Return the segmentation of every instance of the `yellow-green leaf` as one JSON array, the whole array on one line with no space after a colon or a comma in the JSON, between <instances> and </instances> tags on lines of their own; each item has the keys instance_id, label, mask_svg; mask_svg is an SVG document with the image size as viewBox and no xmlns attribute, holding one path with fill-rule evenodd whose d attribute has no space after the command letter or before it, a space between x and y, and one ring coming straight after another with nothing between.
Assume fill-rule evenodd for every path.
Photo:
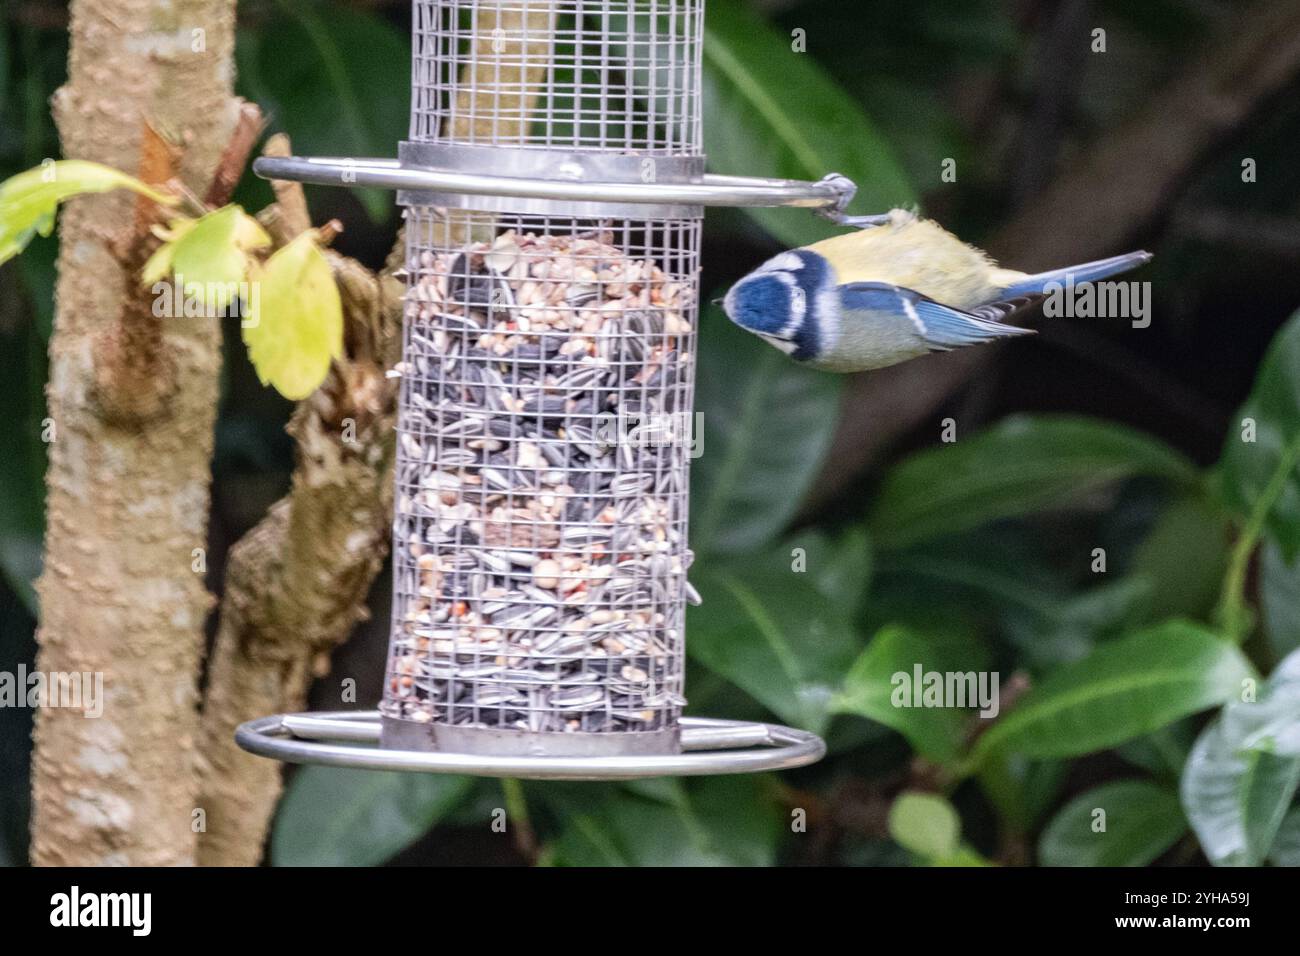
<instances>
[{"instance_id":1,"label":"yellow-green leaf","mask_svg":"<svg viewBox=\"0 0 1300 956\"><path fill-rule=\"evenodd\" d=\"M342 356L343 324L341 300L328 262L317 244L315 232L307 232L276 252L255 275L253 295L242 333L253 365L262 383L271 385L287 398L297 400L307 397L321 384L329 370L331 360Z\"/></svg>"},{"instance_id":2,"label":"yellow-green leaf","mask_svg":"<svg viewBox=\"0 0 1300 956\"><path fill-rule=\"evenodd\" d=\"M186 295L202 300L207 314L216 314L226 309L237 296L250 268L249 252L269 246L270 238L256 221L236 205L229 205L194 220L177 220L172 223L168 240L147 262L141 275L146 285L171 272Z\"/></svg>"},{"instance_id":3,"label":"yellow-green leaf","mask_svg":"<svg viewBox=\"0 0 1300 956\"><path fill-rule=\"evenodd\" d=\"M895 800L888 815L888 829L894 840L921 857L933 859L945 859L956 853L960 845L961 825L959 817L948 801L938 795L906 791Z\"/></svg>"},{"instance_id":4,"label":"yellow-green leaf","mask_svg":"<svg viewBox=\"0 0 1300 956\"><path fill-rule=\"evenodd\" d=\"M22 251L34 235L48 236L53 230L58 204L67 199L81 194L105 192L117 188L127 188L164 205L173 205L176 198L152 188L135 178L110 167L83 160L50 161L0 182L0 263Z\"/></svg>"},{"instance_id":5,"label":"yellow-green leaf","mask_svg":"<svg viewBox=\"0 0 1300 956\"><path fill-rule=\"evenodd\" d=\"M941 867L980 867L990 865L980 854L961 841L961 821L956 811L947 800L938 795L915 792L904 792L893 802L888 817L888 827L891 837L927 865Z\"/></svg>"},{"instance_id":6,"label":"yellow-green leaf","mask_svg":"<svg viewBox=\"0 0 1300 956\"><path fill-rule=\"evenodd\" d=\"M184 237L197 224L198 220L182 217L171 221L166 229L160 225L154 227L153 233L164 241L146 262L142 270L142 280L147 286L171 274L176 246Z\"/></svg>"}]
</instances>

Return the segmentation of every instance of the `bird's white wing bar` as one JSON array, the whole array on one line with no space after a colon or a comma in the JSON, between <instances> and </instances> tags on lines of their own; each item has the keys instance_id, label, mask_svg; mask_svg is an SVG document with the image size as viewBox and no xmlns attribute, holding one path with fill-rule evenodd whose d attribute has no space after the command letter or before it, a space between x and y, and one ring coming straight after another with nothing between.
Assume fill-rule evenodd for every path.
<instances>
[{"instance_id":1,"label":"bird's white wing bar","mask_svg":"<svg viewBox=\"0 0 1300 956\"><path fill-rule=\"evenodd\" d=\"M926 326L920 317L912 301L906 296L900 294L899 298L904 312L916 328L918 333L924 338L927 334L927 330Z\"/></svg>"}]
</instances>

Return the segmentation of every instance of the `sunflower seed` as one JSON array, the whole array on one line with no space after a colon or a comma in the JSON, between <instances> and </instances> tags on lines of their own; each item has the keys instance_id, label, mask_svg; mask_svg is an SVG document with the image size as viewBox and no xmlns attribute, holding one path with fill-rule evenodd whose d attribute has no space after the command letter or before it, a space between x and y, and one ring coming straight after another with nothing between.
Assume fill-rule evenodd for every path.
<instances>
[{"instance_id":1,"label":"sunflower seed","mask_svg":"<svg viewBox=\"0 0 1300 956\"><path fill-rule=\"evenodd\" d=\"M568 711L585 709L594 705L599 706L604 702L606 695L602 689L593 687L589 688L581 687L573 689L550 693L550 703L564 711Z\"/></svg>"}]
</instances>

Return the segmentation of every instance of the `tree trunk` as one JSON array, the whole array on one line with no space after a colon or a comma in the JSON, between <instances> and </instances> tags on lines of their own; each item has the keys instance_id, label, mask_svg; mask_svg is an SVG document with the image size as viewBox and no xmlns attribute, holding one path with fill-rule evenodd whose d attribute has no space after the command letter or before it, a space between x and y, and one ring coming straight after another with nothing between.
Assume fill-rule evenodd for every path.
<instances>
[{"instance_id":1,"label":"tree trunk","mask_svg":"<svg viewBox=\"0 0 1300 956\"><path fill-rule=\"evenodd\" d=\"M216 319L156 318L139 289L135 260L122 254L139 236L133 196L120 192L73 201L62 219L56 323L50 349L49 407L55 430L49 465L45 571L38 585L42 609L37 667L41 671L103 674L104 710L97 719L75 710L44 707L37 714L33 768L33 862L71 865L176 865L194 862L196 698L205 620L211 604L202 575L220 358L220 325ZM234 0L73 0L69 79L53 100L65 156L93 160L139 175L147 125L181 148L176 170L192 192L204 196L240 114L233 95Z\"/></svg>"}]
</instances>

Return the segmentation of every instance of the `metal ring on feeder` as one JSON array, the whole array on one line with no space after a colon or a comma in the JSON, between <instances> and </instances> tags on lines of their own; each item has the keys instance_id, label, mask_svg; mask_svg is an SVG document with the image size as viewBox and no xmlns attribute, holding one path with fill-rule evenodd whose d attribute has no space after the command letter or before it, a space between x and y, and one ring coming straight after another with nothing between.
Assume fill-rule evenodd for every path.
<instances>
[{"instance_id":1,"label":"metal ring on feeder","mask_svg":"<svg viewBox=\"0 0 1300 956\"><path fill-rule=\"evenodd\" d=\"M873 224L884 219L880 216L850 217L844 211L857 189L850 179L834 172L816 182L703 173L694 182L638 182L577 179L547 179L479 173L456 169L408 165L392 159L357 159L326 157L262 157L254 161L254 171L259 177L319 185L392 189L401 192L404 204L419 204L422 197L454 195L677 208L664 215L681 215L692 207L766 208L785 207L808 209L843 225Z\"/></svg>"},{"instance_id":2,"label":"metal ring on feeder","mask_svg":"<svg viewBox=\"0 0 1300 956\"><path fill-rule=\"evenodd\" d=\"M808 732L771 724L686 717L681 719L682 753L653 756L558 757L551 755L504 756L449 752L378 749L381 719L377 710L277 715L248 722L236 729L238 745L253 753L291 763L311 763L359 769L454 773L529 779L576 780L619 780L668 775L714 775L791 769L815 762L825 754L825 746L819 737Z\"/></svg>"}]
</instances>

